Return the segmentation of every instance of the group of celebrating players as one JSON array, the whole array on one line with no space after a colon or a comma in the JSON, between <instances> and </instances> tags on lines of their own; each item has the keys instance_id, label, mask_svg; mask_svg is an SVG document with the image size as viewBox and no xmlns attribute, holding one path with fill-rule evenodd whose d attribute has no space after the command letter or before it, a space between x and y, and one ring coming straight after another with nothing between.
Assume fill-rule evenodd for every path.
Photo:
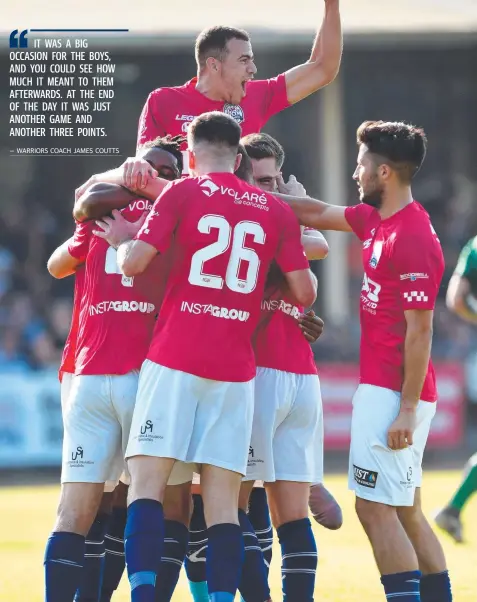
<instances>
[{"instance_id":1,"label":"group of celebrating players","mask_svg":"<svg viewBox=\"0 0 477 602\"><path fill-rule=\"evenodd\" d=\"M272 116L331 82L339 71L342 48L339 0L325 0L325 16L308 61L270 80L253 80L256 70L248 33L234 28L216 26L201 33L196 42L198 77L179 87L157 89L150 94L140 117L137 154L115 170L93 176L75 192L75 234L53 253L47 267L55 278L75 276L74 313L60 371L64 434L61 496L55 525L45 551L46 602L105 602L111 600L127 564L132 602L163 602L171 599L184 561L194 601L232 602L238 589L244 602L270 601L268 578L274 526L281 546L283 597L290 602L313 601L318 554L308 514L329 529L341 527L341 508L323 485L323 427L320 385L310 344L320 336L324 323L307 309L316 300L317 282L308 261L327 257L328 245L319 230L353 231L363 243L364 280L361 295L361 379L353 401L349 485L356 493L356 512L371 543L388 600L446 602L453 598L443 552L420 507L421 462L437 396L430 354L433 310L444 267L440 244L425 210L412 198L410 183L425 157L427 140L423 131L403 123L364 122L358 130L358 164L354 175L362 202L354 207L334 206L310 198L295 177L285 183L281 171L285 156L279 141L259 131Z\"/></svg>"}]
</instances>

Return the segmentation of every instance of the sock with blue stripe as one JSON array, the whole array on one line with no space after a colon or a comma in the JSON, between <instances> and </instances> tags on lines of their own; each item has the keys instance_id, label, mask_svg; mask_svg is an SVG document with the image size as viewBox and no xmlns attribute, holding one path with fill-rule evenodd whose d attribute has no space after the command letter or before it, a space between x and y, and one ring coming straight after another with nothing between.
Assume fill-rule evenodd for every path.
<instances>
[{"instance_id":1,"label":"sock with blue stripe","mask_svg":"<svg viewBox=\"0 0 477 602\"><path fill-rule=\"evenodd\" d=\"M125 553L126 563L131 590L131 602L155 602L155 585L161 561L164 541L164 525L163 508L160 502L150 499L138 499L129 505L125 534Z\"/></svg>"},{"instance_id":2,"label":"sock with blue stripe","mask_svg":"<svg viewBox=\"0 0 477 602\"><path fill-rule=\"evenodd\" d=\"M244 545L242 531L239 525L228 523L221 523L208 528L208 544L206 568L210 602L233 602L240 581L244 554Z\"/></svg>"},{"instance_id":3,"label":"sock with blue stripe","mask_svg":"<svg viewBox=\"0 0 477 602\"><path fill-rule=\"evenodd\" d=\"M124 534L127 517L127 509L122 507L114 507L108 524L108 528L105 537L105 559L100 602L110 602L115 591L118 587L124 571L125 566L124 543Z\"/></svg>"},{"instance_id":4,"label":"sock with blue stripe","mask_svg":"<svg viewBox=\"0 0 477 602\"><path fill-rule=\"evenodd\" d=\"M420 587L421 602L452 602L452 596L451 585L448 570L439 573L429 574L421 576Z\"/></svg>"},{"instance_id":5,"label":"sock with blue stripe","mask_svg":"<svg viewBox=\"0 0 477 602\"><path fill-rule=\"evenodd\" d=\"M283 524L277 529L282 555L282 588L285 602L313 602L313 597L317 564L317 549L309 518L305 518Z\"/></svg>"},{"instance_id":6,"label":"sock with blue stripe","mask_svg":"<svg viewBox=\"0 0 477 602\"><path fill-rule=\"evenodd\" d=\"M189 530L185 525L177 521L165 520L164 525L165 529L164 534L164 547L156 587L156 602L169 602L171 599L178 581L183 562L186 554L189 536Z\"/></svg>"},{"instance_id":7,"label":"sock with blue stripe","mask_svg":"<svg viewBox=\"0 0 477 602\"><path fill-rule=\"evenodd\" d=\"M272 557L273 533L267 497L265 488L261 487L254 487L251 492L248 516L256 534L263 556L266 567L267 579Z\"/></svg>"},{"instance_id":8,"label":"sock with blue stripe","mask_svg":"<svg viewBox=\"0 0 477 602\"><path fill-rule=\"evenodd\" d=\"M207 537L207 527L205 521L203 502L200 494L193 494L193 510L190 523L189 532L189 542L187 555L185 561L185 569L189 582L189 586L194 602L209 602L209 599L206 573Z\"/></svg>"},{"instance_id":9,"label":"sock with blue stripe","mask_svg":"<svg viewBox=\"0 0 477 602\"><path fill-rule=\"evenodd\" d=\"M45 574L45 602L72 602L81 580L84 558L85 544L85 540L84 536L74 533L66 532L53 532L49 538L47 543L44 560Z\"/></svg>"},{"instance_id":10,"label":"sock with blue stripe","mask_svg":"<svg viewBox=\"0 0 477 602\"><path fill-rule=\"evenodd\" d=\"M238 514L244 542L244 558L241 579L239 589L244 602L264 602L270 599L270 590L268 586L266 569L261 549L251 523L247 515L243 510L239 510Z\"/></svg>"},{"instance_id":11,"label":"sock with blue stripe","mask_svg":"<svg viewBox=\"0 0 477 602\"><path fill-rule=\"evenodd\" d=\"M80 587L76 595L75 602L98 602L101 590L105 556L105 548L104 541L109 515L99 512L86 537L85 546L84 565Z\"/></svg>"},{"instance_id":12,"label":"sock with blue stripe","mask_svg":"<svg viewBox=\"0 0 477 602\"><path fill-rule=\"evenodd\" d=\"M420 585L421 571L409 571L399 573L384 575L381 578L381 582L384 587L386 598L389 602L393 601L400 602L420 602Z\"/></svg>"}]
</instances>

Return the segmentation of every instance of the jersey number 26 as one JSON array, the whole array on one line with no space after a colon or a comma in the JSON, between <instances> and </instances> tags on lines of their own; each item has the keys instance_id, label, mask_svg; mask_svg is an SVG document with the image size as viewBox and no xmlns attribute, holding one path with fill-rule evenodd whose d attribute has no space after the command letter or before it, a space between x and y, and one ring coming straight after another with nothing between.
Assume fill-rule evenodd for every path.
<instances>
[{"instance_id":1,"label":"jersey number 26","mask_svg":"<svg viewBox=\"0 0 477 602\"><path fill-rule=\"evenodd\" d=\"M255 243L264 245L266 236L262 226L255 222L243 221L232 227L225 217L217 215L205 215L198 221L198 229L200 233L209 234L212 228L218 230L218 236L217 241L195 252L192 258L188 281L193 285L217 289L223 289L225 280L226 286L232 291L245 294L251 293L255 288L257 283L260 264L259 257L255 251L245 246L245 239L247 235L252 235ZM224 279L221 275L207 274L204 270L204 263L221 255L227 251L231 243L232 245L231 252ZM245 278L239 278L240 268L243 261L249 262Z\"/></svg>"}]
</instances>

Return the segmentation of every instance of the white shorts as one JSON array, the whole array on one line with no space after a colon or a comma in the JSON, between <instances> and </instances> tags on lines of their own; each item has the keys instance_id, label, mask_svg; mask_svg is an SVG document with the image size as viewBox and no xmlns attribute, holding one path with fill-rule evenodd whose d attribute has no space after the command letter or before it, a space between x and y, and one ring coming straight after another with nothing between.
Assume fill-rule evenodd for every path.
<instances>
[{"instance_id":1,"label":"white shorts","mask_svg":"<svg viewBox=\"0 0 477 602\"><path fill-rule=\"evenodd\" d=\"M139 374L137 370L124 375L81 375L73 377L67 406L64 415L63 461L61 483L76 482L106 483L105 492L114 489L125 466L124 458L136 397Z\"/></svg>"},{"instance_id":2,"label":"white shorts","mask_svg":"<svg viewBox=\"0 0 477 602\"><path fill-rule=\"evenodd\" d=\"M321 482L323 477L323 419L320 383L317 375L302 375L266 368L258 368L255 385L255 400L254 417L246 480L262 480L269 483L278 480L302 482Z\"/></svg>"},{"instance_id":3,"label":"white shorts","mask_svg":"<svg viewBox=\"0 0 477 602\"><path fill-rule=\"evenodd\" d=\"M368 500L393 506L413 506L416 487L420 487L422 480L422 459L432 420L436 411L436 403L419 401L417 409L417 423L413 438L413 445L406 449L398 451L390 450L387 445L387 430L399 414L400 404L400 393L384 388L366 384L360 384L353 398L348 484L350 489L355 491L357 497Z\"/></svg>"},{"instance_id":4,"label":"white shorts","mask_svg":"<svg viewBox=\"0 0 477 602\"><path fill-rule=\"evenodd\" d=\"M62 372L62 379L60 385L60 395L62 412L64 412L71 388L74 374L66 372Z\"/></svg>"},{"instance_id":5,"label":"white shorts","mask_svg":"<svg viewBox=\"0 0 477 602\"><path fill-rule=\"evenodd\" d=\"M138 455L172 458L190 464L190 481L196 464L209 464L245 475L252 426L254 381L242 382L224 382L211 380L168 368L146 359L141 369L137 399L126 456L128 458Z\"/></svg>"}]
</instances>

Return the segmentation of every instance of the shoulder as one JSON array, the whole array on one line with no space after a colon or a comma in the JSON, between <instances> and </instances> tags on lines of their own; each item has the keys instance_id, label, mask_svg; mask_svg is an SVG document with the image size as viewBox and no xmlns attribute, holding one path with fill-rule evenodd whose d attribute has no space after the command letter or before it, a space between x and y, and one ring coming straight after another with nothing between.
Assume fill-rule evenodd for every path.
<instances>
[{"instance_id":1,"label":"shoulder","mask_svg":"<svg viewBox=\"0 0 477 602\"><path fill-rule=\"evenodd\" d=\"M153 90L148 96L147 102L157 103L165 101L172 98L176 96L182 92L186 91L186 84L181 86L165 87L161 87Z\"/></svg>"}]
</instances>

